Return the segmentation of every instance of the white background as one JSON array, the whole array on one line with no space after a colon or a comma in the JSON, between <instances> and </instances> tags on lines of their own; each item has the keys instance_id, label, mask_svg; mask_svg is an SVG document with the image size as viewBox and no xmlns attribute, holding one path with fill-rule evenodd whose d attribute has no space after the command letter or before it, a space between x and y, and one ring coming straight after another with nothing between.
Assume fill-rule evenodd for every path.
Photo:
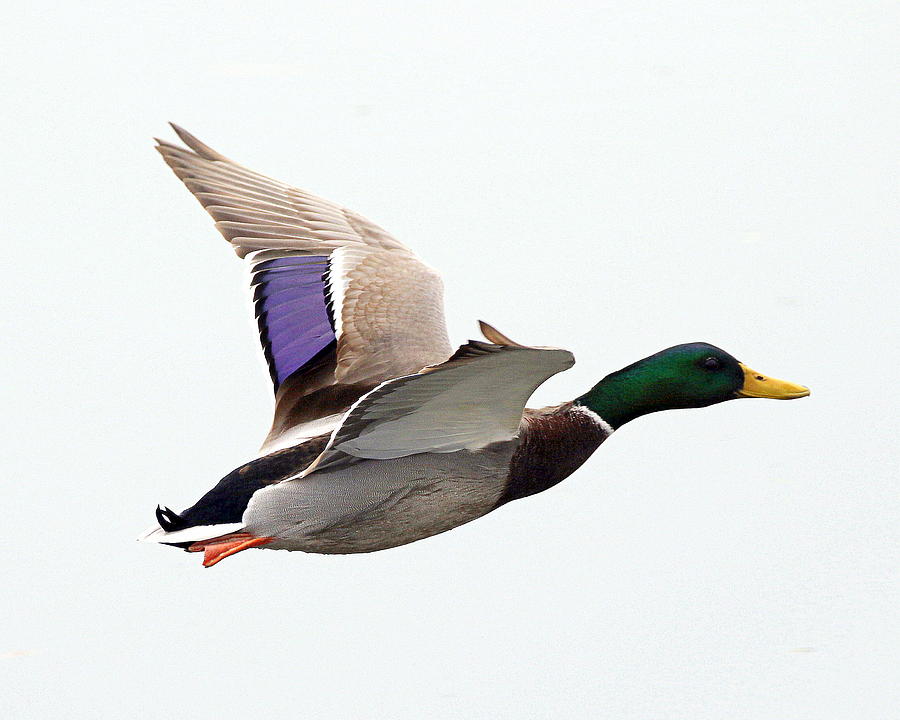
<instances>
[{"instance_id":1,"label":"white background","mask_svg":"<svg viewBox=\"0 0 900 720\"><path fill-rule=\"evenodd\" d=\"M890 2L389 3L289 2L22 4L5 8L2 69L3 459L0 715L5 718L430 718L803 719L899 717L900 486L897 476L897 323L898 9ZM464 341L482 317L522 342L570 347L579 364L539 390L535 405L572 398L611 371L671 344L705 339L763 372L808 384L813 397L797 402L746 401L646 417L626 427L563 485L444 535L374 555L335 557L251 551L204 571L197 556L133 541L152 521L156 502L183 508L254 452L268 427L272 403L249 312L243 269L200 208L152 150L151 134L174 138L164 122L173 119L236 160L351 207L386 227L444 274L451 338Z\"/></svg>"}]
</instances>

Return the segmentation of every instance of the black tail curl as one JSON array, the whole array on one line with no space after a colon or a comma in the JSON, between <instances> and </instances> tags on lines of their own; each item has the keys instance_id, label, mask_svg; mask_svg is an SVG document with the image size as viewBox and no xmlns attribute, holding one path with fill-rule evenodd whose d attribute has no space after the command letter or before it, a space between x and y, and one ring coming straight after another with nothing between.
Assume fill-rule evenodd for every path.
<instances>
[{"instance_id":1,"label":"black tail curl","mask_svg":"<svg viewBox=\"0 0 900 720\"><path fill-rule=\"evenodd\" d=\"M186 524L183 518L169 508L157 506L155 513L158 522L162 529L168 532L179 530L184 528Z\"/></svg>"}]
</instances>

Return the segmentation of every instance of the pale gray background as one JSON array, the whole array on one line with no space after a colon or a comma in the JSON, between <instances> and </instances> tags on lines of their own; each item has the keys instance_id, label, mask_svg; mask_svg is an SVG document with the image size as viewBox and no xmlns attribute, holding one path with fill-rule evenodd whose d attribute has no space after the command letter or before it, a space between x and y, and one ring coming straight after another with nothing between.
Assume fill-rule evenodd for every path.
<instances>
[{"instance_id":1,"label":"pale gray background","mask_svg":"<svg viewBox=\"0 0 900 720\"><path fill-rule=\"evenodd\" d=\"M0 711L3 718L581 718L651 719L898 718L900 496L897 474L897 5L891 2L390 3L299 2L20 4L5 7L2 135L4 411ZM170 137L170 118L244 164L343 203L384 225L444 274L451 337L462 342L481 316L522 342L561 345L574 350L579 364L537 392L535 404L571 398L614 369L673 343L708 339L766 373L809 384L813 397L794 403L748 401L648 417L626 427L564 485L442 536L370 556L331 557L252 551L204 571L197 556L133 542L160 502L183 508L255 450L270 422L271 398L249 317L242 267L199 207L152 150L150 135Z\"/></svg>"}]
</instances>

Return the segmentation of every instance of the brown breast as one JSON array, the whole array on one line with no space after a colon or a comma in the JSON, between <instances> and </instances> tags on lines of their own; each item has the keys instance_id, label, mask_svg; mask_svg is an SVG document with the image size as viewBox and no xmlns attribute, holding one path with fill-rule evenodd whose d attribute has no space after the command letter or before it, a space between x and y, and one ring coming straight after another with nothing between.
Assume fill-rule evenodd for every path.
<instances>
[{"instance_id":1,"label":"brown breast","mask_svg":"<svg viewBox=\"0 0 900 720\"><path fill-rule=\"evenodd\" d=\"M519 445L511 461L506 490L497 505L543 491L560 482L580 467L608 436L608 430L589 413L569 402L559 406L537 410L526 409L521 425Z\"/></svg>"}]
</instances>

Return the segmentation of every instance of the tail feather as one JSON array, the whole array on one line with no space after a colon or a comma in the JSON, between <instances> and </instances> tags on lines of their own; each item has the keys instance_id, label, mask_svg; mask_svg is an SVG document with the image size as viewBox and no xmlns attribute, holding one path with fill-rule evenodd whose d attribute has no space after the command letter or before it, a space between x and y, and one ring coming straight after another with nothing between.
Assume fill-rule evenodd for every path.
<instances>
[{"instance_id":1,"label":"tail feather","mask_svg":"<svg viewBox=\"0 0 900 720\"><path fill-rule=\"evenodd\" d=\"M167 507L163 508L158 505L155 514L161 528L167 532L171 532L185 528L185 521L181 516Z\"/></svg>"}]
</instances>

